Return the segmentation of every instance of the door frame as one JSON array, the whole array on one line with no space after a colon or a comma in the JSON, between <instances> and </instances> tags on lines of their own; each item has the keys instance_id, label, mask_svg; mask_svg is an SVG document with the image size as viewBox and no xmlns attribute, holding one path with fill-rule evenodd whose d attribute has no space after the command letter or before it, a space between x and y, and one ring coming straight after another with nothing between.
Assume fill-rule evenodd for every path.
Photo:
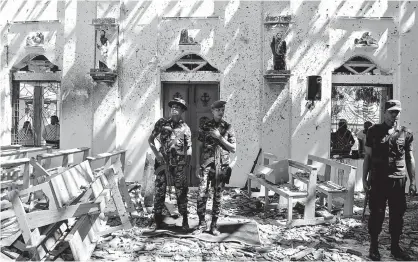
<instances>
[{"instance_id":1,"label":"door frame","mask_svg":"<svg viewBox=\"0 0 418 262\"><path fill-rule=\"evenodd\" d=\"M216 85L217 87L218 98L221 99L221 86L219 81L161 81L160 103L160 108L161 116L164 117L164 90L165 86L174 84L178 84L187 85L189 88L204 85ZM188 187L192 186L196 186L197 180L196 182L196 177L194 180L193 177L193 169L191 169L190 172L188 179L189 183ZM191 119L192 114L193 113L189 111L190 117ZM190 91L189 90L188 95L189 96L190 95ZM189 102L190 104L190 100L189 98ZM188 123L189 125L192 123Z\"/></svg>"}]
</instances>

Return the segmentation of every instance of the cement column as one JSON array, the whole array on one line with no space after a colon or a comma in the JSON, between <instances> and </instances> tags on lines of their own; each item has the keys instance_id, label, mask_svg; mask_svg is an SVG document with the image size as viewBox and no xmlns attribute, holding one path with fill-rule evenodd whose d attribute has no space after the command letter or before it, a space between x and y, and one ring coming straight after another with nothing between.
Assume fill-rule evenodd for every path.
<instances>
[{"instance_id":1,"label":"cement column","mask_svg":"<svg viewBox=\"0 0 418 262\"><path fill-rule=\"evenodd\" d=\"M62 111L60 123L61 125L61 149L85 146L92 147L93 122L92 117L91 92L93 88L93 83L89 75L89 71L93 63L93 56L92 47L94 44L94 29L91 25L91 21L96 15L96 2L71 1L63 2L59 1L64 30L62 37L64 38L63 55L62 81L61 86Z\"/></svg>"}]
</instances>

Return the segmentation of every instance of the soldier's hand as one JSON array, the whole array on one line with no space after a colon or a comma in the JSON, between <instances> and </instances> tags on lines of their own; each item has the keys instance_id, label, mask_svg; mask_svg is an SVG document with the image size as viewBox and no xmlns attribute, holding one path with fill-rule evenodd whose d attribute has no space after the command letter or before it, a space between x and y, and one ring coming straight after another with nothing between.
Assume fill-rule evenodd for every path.
<instances>
[{"instance_id":1,"label":"soldier's hand","mask_svg":"<svg viewBox=\"0 0 418 262\"><path fill-rule=\"evenodd\" d=\"M412 196L416 195L417 191L416 186L415 184L411 184L409 187L409 195Z\"/></svg>"},{"instance_id":2,"label":"soldier's hand","mask_svg":"<svg viewBox=\"0 0 418 262\"><path fill-rule=\"evenodd\" d=\"M214 129L210 131L209 134L214 138L219 139L221 137L220 133L218 129Z\"/></svg>"},{"instance_id":3,"label":"soldier's hand","mask_svg":"<svg viewBox=\"0 0 418 262\"><path fill-rule=\"evenodd\" d=\"M201 171L199 167L196 168L195 176L196 174L196 178L198 178L199 180L200 176L200 173Z\"/></svg>"}]
</instances>

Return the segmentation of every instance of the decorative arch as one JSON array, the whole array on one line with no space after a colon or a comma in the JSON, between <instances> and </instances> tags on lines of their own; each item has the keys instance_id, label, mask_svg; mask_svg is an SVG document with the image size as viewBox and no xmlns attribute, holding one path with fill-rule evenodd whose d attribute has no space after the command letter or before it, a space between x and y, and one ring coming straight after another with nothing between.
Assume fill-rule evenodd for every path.
<instances>
[{"instance_id":1,"label":"decorative arch","mask_svg":"<svg viewBox=\"0 0 418 262\"><path fill-rule=\"evenodd\" d=\"M354 55L343 63L343 64L338 67L334 69L333 74L352 75L377 75L386 74L372 59L365 55Z\"/></svg>"},{"instance_id":2,"label":"decorative arch","mask_svg":"<svg viewBox=\"0 0 418 262\"><path fill-rule=\"evenodd\" d=\"M58 71L61 71L58 66L54 64L43 54L28 54L21 60L13 65L11 70L16 72L21 71L23 71L35 73L45 73L50 72L54 73Z\"/></svg>"},{"instance_id":3,"label":"decorative arch","mask_svg":"<svg viewBox=\"0 0 418 262\"><path fill-rule=\"evenodd\" d=\"M187 54L182 54L182 56L181 57L176 59L175 62L163 68L162 71L167 72L183 72L187 73L194 72L199 72L203 71L210 72L214 72L218 73L219 71L218 69L214 67L204 58L200 55L193 53L189 53Z\"/></svg>"}]
</instances>

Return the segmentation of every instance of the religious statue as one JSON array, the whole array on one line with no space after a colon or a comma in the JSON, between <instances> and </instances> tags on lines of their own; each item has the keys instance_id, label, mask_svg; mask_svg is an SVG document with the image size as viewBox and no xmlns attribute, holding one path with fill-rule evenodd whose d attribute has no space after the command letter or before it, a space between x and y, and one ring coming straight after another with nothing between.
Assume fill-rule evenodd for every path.
<instances>
[{"instance_id":1,"label":"religious statue","mask_svg":"<svg viewBox=\"0 0 418 262\"><path fill-rule=\"evenodd\" d=\"M106 31L104 30L100 30L100 37L97 44L96 43L98 51L96 54L97 54L98 67L100 71L110 71L110 70L107 64L109 47L109 41L107 37L106 36Z\"/></svg>"},{"instance_id":2,"label":"religious statue","mask_svg":"<svg viewBox=\"0 0 418 262\"><path fill-rule=\"evenodd\" d=\"M181 32L179 44L182 45L193 45L197 44L192 37L189 37L188 33L188 29L183 29Z\"/></svg>"},{"instance_id":3,"label":"religious statue","mask_svg":"<svg viewBox=\"0 0 418 262\"><path fill-rule=\"evenodd\" d=\"M354 41L355 44L361 46L378 46L376 39L372 38L370 32L364 32L361 37L362 38L356 38Z\"/></svg>"},{"instance_id":4,"label":"religious statue","mask_svg":"<svg viewBox=\"0 0 418 262\"><path fill-rule=\"evenodd\" d=\"M273 60L274 70L286 70L286 42L280 39L282 38L278 35L274 36L271 43L271 48L273 55Z\"/></svg>"}]
</instances>

